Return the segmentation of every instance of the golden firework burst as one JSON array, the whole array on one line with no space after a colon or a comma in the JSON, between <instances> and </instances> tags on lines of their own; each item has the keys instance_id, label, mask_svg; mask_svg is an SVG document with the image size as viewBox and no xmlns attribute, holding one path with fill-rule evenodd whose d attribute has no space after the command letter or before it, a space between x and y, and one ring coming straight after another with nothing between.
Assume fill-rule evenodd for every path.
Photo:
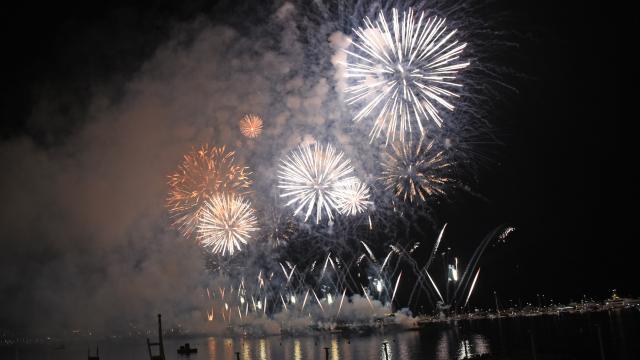
<instances>
[{"instance_id":1,"label":"golden firework burst","mask_svg":"<svg viewBox=\"0 0 640 360\"><path fill-rule=\"evenodd\" d=\"M249 138L256 138L261 135L263 125L263 121L258 115L252 114L247 114L242 117L240 121L240 130L243 135Z\"/></svg>"},{"instance_id":2,"label":"golden firework burst","mask_svg":"<svg viewBox=\"0 0 640 360\"><path fill-rule=\"evenodd\" d=\"M237 195L219 194L208 200L203 208L198 226L198 238L202 245L211 249L213 253L224 255L228 254L233 255L235 251L239 251L242 249L241 245L246 245L251 238L253 232L258 231L257 221L255 212L248 201Z\"/></svg>"},{"instance_id":3,"label":"golden firework burst","mask_svg":"<svg viewBox=\"0 0 640 360\"><path fill-rule=\"evenodd\" d=\"M442 151L434 151L434 140L426 144L423 137L417 142L411 141L394 143L392 147L393 151L387 152L384 157L382 163L383 169L381 179L387 190L392 190L397 197L411 202L418 201L426 202L427 197L434 195L443 195L445 186L450 180L446 174L446 170L451 164L447 162Z\"/></svg>"},{"instance_id":4,"label":"golden firework burst","mask_svg":"<svg viewBox=\"0 0 640 360\"><path fill-rule=\"evenodd\" d=\"M211 147L204 145L197 149L195 148L184 156L183 162L178 167L177 171L168 177L169 192L166 203L167 208L173 220L173 225L188 238L196 228L203 206L207 200L218 194L223 193L242 195L250 192L251 181L249 177L250 173L247 167L236 164L234 160L235 152L231 151L226 151L225 147Z\"/></svg>"}]
</instances>

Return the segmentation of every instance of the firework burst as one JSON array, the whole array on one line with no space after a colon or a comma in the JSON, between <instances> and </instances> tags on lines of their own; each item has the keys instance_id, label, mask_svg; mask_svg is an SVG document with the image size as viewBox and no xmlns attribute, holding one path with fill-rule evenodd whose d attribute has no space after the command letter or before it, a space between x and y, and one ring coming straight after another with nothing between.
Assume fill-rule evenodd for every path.
<instances>
[{"instance_id":1,"label":"firework burst","mask_svg":"<svg viewBox=\"0 0 640 360\"><path fill-rule=\"evenodd\" d=\"M215 196L205 203L197 227L199 240L203 246L210 248L213 253L224 255L227 253L232 256L235 251L241 251L241 244L246 245L252 234L258 230L257 222L254 211L249 202L236 195L221 194Z\"/></svg>"},{"instance_id":2,"label":"firework burst","mask_svg":"<svg viewBox=\"0 0 640 360\"><path fill-rule=\"evenodd\" d=\"M338 151L328 143L325 147L316 143L311 145L301 145L298 149L291 152L286 158L282 160L278 171L279 183L278 187L283 190L281 197L290 199L286 205L295 204L296 208L293 214L297 214L306 207L305 216L305 222L316 208L316 223L320 222L323 211L331 221L334 211L338 209L339 187L344 181L354 181L354 177L350 176L353 170L349 160L345 158L344 153Z\"/></svg>"},{"instance_id":3,"label":"firework burst","mask_svg":"<svg viewBox=\"0 0 640 360\"><path fill-rule=\"evenodd\" d=\"M297 227L296 223L292 217L282 212L278 207L272 206L265 212L263 227L265 239L273 248L286 244L296 231Z\"/></svg>"},{"instance_id":4,"label":"firework burst","mask_svg":"<svg viewBox=\"0 0 640 360\"><path fill-rule=\"evenodd\" d=\"M356 108L355 122L372 116L375 120L369 135L372 141L385 129L387 143L394 139L398 130L400 141L404 141L416 125L421 135L425 134L425 121L430 119L439 127L443 122L439 109L444 108L451 111L455 108L450 99L460 96L454 91L462 86L454 82L458 72L470 64L459 60L466 44L454 39L457 30L447 28L445 20L434 16L426 18L424 12L417 18L411 9L400 16L394 8L390 25L381 11L375 24L368 18L363 19L366 27L355 29L354 51L346 51L350 58L346 65L346 77L351 82L346 89L347 97L346 102Z\"/></svg>"},{"instance_id":5,"label":"firework burst","mask_svg":"<svg viewBox=\"0 0 640 360\"><path fill-rule=\"evenodd\" d=\"M369 187L364 183L358 180L353 181L347 181L343 182L337 186L337 206L340 213L348 215L355 215L365 211L372 203L370 200L370 194Z\"/></svg>"},{"instance_id":6,"label":"firework burst","mask_svg":"<svg viewBox=\"0 0 640 360\"><path fill-rule=\"evenodd\" d=\"M173 220L173 225L181 231L187 237L191 235L197 225L204 203L215 195L223 192L242 195L248 193L252 181L248 178L250 174L247 168L234 163L234 152L227 152L224 147L211 147L204 145L198 149L194 149L184 157L183 161L176 172L168 177L169 192L166 204L168 210Z\"/></svg>"},{"instance_id":7,"label":"firework burst","mask_svg":"<svg viewBox=\"0 0 640 360\"><path fill-rule=\"evenodd\" d=\"M392 151L384 155L382 164L383 168L381 180L387 190L392 190L397 197L405 201L409 198L410 202L418 201L425 202L428 196L444 195L444 186L451 180L445 175L451 164L447 162L442 151L437 152L434 148L434 140L426 144L423 137L416 143L410 141L403 143L395 142L392 146Z\"/></svg>"},{"instance_id":8,"label":"firework burst","mask_svg":"<svg viewBox=\"0 0 640 360\"><path fill-rule=\"evenodd\" d=\"M252 114L247 114L242 117L239 124L241 133L246 137L251 138L256 138L261 135L263 124L263 120L259 116Z\"/></svg>"}]
</instances>

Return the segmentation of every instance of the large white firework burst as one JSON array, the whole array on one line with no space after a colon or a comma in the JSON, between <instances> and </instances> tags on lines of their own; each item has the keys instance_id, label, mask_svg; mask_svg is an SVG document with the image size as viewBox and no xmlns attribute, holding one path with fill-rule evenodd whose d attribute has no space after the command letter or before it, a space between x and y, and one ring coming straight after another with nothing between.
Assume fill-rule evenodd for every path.
<instances>
[{"instance_id":1,"label":"large white firework burst","mask_svg":"<svg viewBox=\"0 0 640 360\"><path fill-rule=\"evenodd\" d=\"M242 244L246 245L252 234L258 230L257 222L254 211L249 202L243 199L241 196L228 194L221 194L213 197L205 203L198 225L198 238L202 245L206 247L210 247L213 253L233 255L236 250L240 252Z\"/></svg>"},{"instance_id":2,"label":"large white firework burst","mask_svg":"<svg viewBox=\"0 0 640 360\"><path fill-rule=\"evenodd\" d=\"M356 179L352 181L345 181L338 185L336 190L337 192L337 206L340 213L348 215L355 215L365 211L372 203L370 200L370 194L369 187L364 183Z\"/></svg>"},{"instance_id":3,"label":"large white firework burst","mask_svg":"<svg viewBox=\"0 0 640 360\"><path fill-rule=\"evenodd\" d=\"M368 17L364 19L364 28L355 29L354 51L345 50L349 57L346 66L346 76L349 83L345 90L347 94L346 102L356 108L355 122L372 116L375 121L370 133L371 142L384 130L386 134L386 143L395 139L397 131L401 142L417 128L423 136L426 125L424 121L431 120L439 127L444 121L440 114L440 109L454 110L454 106L450 101L460 95L456 91L461 85L454 82L458 72L468 66L469 62L461 61L460 56L467 45L453 38L457 30L448 28L445 20L436 16L426 17L424 11L417 18L411 9L400 16L397 10L393 9L392 22L388 23L382 11L374 23Z\"/></svg>"},{"instance_id":4,"label":"large white firework burst","mask_svg":"<svg viewBox=\"0 0 640 360\"><path fill-rule=\"evenodd\" d=\"M443 151L435 151L433 140L426 143L423 137L418 142L412 141L401 143L397 142L392 144L393 151L385 153L383 157L381 180L387 190L392 190L397 197L404 200L425 202L429 196L445 194L445 187L450 180L447 175L447 171L451 164L446 161Z\"/></svg>"},{"instance_id":5,"label":"large white firework burst","mask_svg":"<svg viewBox=\"0 0 640 360\"><path fill-rule=\"evenodd\" d=\"M338 187L345 181L351 181L356 179L350 175L353 171L350 161L346 159L343 152L338 151L328 143L325 147L317 143L310 145L301 145L295 150L289 153L286 158L282 160L278 171L279 183L278 187L283 190L281 197L289 199L286 205L296 204L294 214L297 214L306 207L305 216L305 222L315 209L316 224L320 221L324 212L329 219L333 219L333 211L338 210Z\"/></svg>"}]
</instances>

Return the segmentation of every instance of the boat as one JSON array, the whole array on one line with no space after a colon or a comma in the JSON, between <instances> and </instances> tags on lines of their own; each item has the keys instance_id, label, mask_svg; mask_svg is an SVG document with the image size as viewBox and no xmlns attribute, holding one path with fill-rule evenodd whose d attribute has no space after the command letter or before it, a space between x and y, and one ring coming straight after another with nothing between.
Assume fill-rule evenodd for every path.
<instances>
[{"instance_id":1,"label":"boat","mask_svg":"<svg viewBox=\"0 0 640 360\"><path fill-rule=\"evenodd\" d=\"M177 351L178 354L185 355L193 354L198 352L198 349L196 348L191 348L189 343L185 343L184 345L180 346L178 350Z\"/></svg>"}]
</instances>

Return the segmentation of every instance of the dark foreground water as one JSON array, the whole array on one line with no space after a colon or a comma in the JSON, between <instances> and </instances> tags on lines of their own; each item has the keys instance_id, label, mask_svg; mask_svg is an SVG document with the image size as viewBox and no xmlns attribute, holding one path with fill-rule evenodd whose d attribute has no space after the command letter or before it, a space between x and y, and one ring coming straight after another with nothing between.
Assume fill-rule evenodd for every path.
<instances>
[{"instance_id":1,"label":"dark foreground water","mask_svg":"<svg viewBox=\"0 0 640 360\"><path fill-rule=\"evenodd\" d=\"M328 334L321 336L246 338L204 337L184 339L165 339L166 359L188 359L177 354L176 349L187 340L200 351L190 356L190 360L218 359L235 360L238 352L240 359L310 359L325 360L328 347L328 359L337 360L365 359L398 360L437 359L460 359L484 354L496 359L534 359L532 352L532 336L535 346L537 359L601 359L598 326L601 334L605 359L640 359L640 310L626 310L594 313L509 319L480 320L451 323L429 324L417 331L367 335ZM74 342L57 349L52 345L26 345L0 348L0 359L45 360L61 360L86 359L88 342ZM144 339L113 341L99 341L101 360L149 359Z\"/></svg>"}]
</instances>

